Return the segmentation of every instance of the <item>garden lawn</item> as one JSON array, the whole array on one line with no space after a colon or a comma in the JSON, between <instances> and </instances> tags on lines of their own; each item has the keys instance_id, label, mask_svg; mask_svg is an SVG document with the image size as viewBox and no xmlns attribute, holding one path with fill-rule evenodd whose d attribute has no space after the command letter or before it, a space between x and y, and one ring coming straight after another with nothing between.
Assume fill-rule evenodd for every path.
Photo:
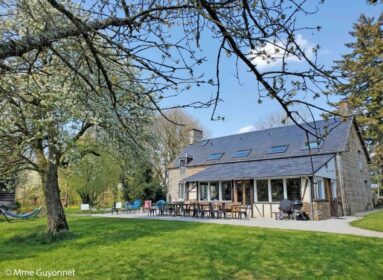
<instances>
[{"instance_id":1,"label":"garden lawn","mask_svg":"<svg viewBox=\"0 0 383 280\"><path fill-rule=\"evenodd\" d=\"M231 279L383 279L383 239L361 237L310 232L264 229L247 227L184 222L85 217L69 217L70 228L76 235L51 243L48 238L42 238L38 233L45 229L45 219L41 218L32 222L22 222L10 224L4 222L0 223L0 279L6 279L5 272L10 269L34 270L38 269L49 270L63 270L74 269L76 277L67 279Z\"/></svg>"},{"instance_id":2,"label":"garden lawn","mask_svg":"<svg viewBox=\"0 0 383 280\"><path fill-rule=\"evenodd\" d=\"M383 210L380 210L380 211L369 214L358 220L351 223L352 226L354 226L370 230L378 231L383 232Z\"/></svg>"}]
</instances>

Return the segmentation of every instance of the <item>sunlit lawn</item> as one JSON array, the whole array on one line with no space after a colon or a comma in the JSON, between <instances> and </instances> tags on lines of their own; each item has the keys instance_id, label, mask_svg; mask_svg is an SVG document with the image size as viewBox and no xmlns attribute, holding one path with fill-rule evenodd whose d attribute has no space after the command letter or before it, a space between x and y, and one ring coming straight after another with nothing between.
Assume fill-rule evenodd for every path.
<instances>
[{"instance_id":1,"label":"sunlit lawn","mask_svg":"<svg viewBox=\"0 0 383 280\"><path fill-rule=\"evenodd\" d=\"M49 239L38 234L45 228L45 218L30 222L9 223L0 222L0 279L7 279L4 274L7 269L35 270L40 268L46 270L61 270L74 269L76 277L67 279L383 279L383 239L357 237L353 236L306 232L264 229L236 226L181 222L85 217L70 217L69 222L74 235L52 243Z\"/></svg>"},{"instance_id":2,"label":"sunlit lawn","mask_svg":"<svg viewBox=\"0 0 383 280\"><path fill-rule=\"evenodd\" d=\"M369 214L365 216L361 219L353 222L352 225L358 227L371 230L383 232L383 210L380 210L380 211Z\"/></svg>"}]
</instances>

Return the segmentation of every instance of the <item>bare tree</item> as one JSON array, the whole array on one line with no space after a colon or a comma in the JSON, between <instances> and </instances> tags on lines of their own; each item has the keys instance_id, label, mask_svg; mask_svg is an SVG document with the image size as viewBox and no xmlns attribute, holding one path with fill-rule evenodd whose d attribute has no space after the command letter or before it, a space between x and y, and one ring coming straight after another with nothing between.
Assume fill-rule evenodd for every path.
<instances>
[{"instance_id":1,"label":"bare tree","mask_svg":"<svg viewBox=\"0 0 383 280\"><path fill-rule=\"evenodd\" d=\"M277 127L289 125L293 125L294 123L291 119L287 117L286 113L283 111L279 110L279 111L272 112L263 118L258 121L252 126L252 130L260 130ZM298 113L299 111L299 115L302 119L301 122L304 122L304 120L309 120L311 116L309 112L303 110L295 109Z\"/></svg>"},{"instance_id":2,"label":"bare tree","mask_svg":"<svg viewBox=\"0 0 383 280\"><path fill-rule=\"evenodd\" d=\"M189 88L192 83L210 82L218 86L216 97L206 101L179 105L199 107L217 106L220 100L219 90L220 82L219 64L222 59L222 52L235 56L238 61L248 68L258 82L259 87L253 91L259 95L260 100L266 96L275 99L282 107L295 124L305 129L298 121L300 113L290 109L293 105L302 104L313 110L325 110L302 99L303 94L317 97L336 80L330 72L317 62L317 52L320 46L314 46L309 50L303 49L298 39L299 32L320 30L320 26L298 26L297 16L307 16L317 11L307 9L308 4L306 0L297 1L231 0L217 3L204 0L188 1L132 1L128 4L124 1L97 1L75 4L70 1L40 0L29 1L13 0L2 4L5 10L40 8L47 25L36 32L29 32L24 36L20 36L19 29L6 28L3 32L0 48L0 57L4 71L21 71L19 62L15 67L14 57L22 58L24 54L46 47L53 47L62 40L75 37L82 41L84 49L88 49L89 53L84 53L84 62L91 60L97 64L101 85L107 88L113 100L115 88L108 73L109 68L104 65L106 61L117 62L124 70L127 63L142 75L134 80L146 89L146 93L155 109L160 110L158 101ZM202 79L194 76L194 66L204 62L204 56L198 56L195 46L199 47L202 32L209 32L221 43L220 47L217 51L216 81ZM281 61L279 69L262 71L257 65L259 58L269 63L276 60ZM288 64L293 59L302 61L301 70L293 70ZM86 80L85 76L76 65L70 65L62 58L69 68L82 78ZM65 24L58 24L52 21L52 14L61 15ZM7 12L1 16L7 20L14 20L15 13ZM94 90L97 85L92 81L86 81L89 87ZM182 31L180 36L171 36L177 28ZM55 11L43 8L47 2ZM116 53L108 53L107 49L115 49ZM128 70L125 75L132 76L132 70ZM309 133L317 134L313 126ZM32 64L32 68L38 70L38 65ZM148 93L158 93L155 97ZM215 109L211 118L215 119Z\"/></svg>"},{"instance_id":3,"label":"bare tree","mask_svg":"<svg viewBox=\"0 0 383 280\"><path fill-rule=\"evenodd\" d=\"M156 176L158 176L163 186L167 187L167 181L166 170L169 165L189 143L190 139L190 131L193 129L203 130L206 137L207 135L206 129L194 118L185 111L181 109L174 109L166 112L166 116L169 121L160 116L159 115L154 124L154 131L156 139L156 143L154 143L155 150L153 154L154 158L154 169ZM182 125L176 125L178 124L184 124Z\"/></svg>"}]
</instances>

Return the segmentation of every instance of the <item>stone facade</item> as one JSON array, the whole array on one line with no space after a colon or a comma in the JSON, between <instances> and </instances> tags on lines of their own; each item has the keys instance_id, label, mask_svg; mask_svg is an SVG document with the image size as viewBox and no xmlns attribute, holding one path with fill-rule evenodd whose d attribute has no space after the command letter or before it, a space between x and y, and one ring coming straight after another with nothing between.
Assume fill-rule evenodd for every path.
<instances>
[{"instance_id":1,"label":"stone facade","mask_svg":"<svg viewBox=\"0 0 383 280\"><path fill-rule=\"evenodd\" d=\"M179 200L179 182L183 179L189 176L191 176L201 171L207 167L205 166L199 166L197 167L173 168L169 169L168 172L168 179L169 177L168 186L168 196L171 201ZM196 190L194 189L189 193L190 199L196 199Z\"/></svg>"},{"instance_id":2,"label":"stone facade","mask_svg":"<svg viewBox=\"0 0 383 280\"><path fill-rule=\"evenodd\" d=\"M314 217L313 217L315 221L327 219L331 217L330 212L330 205L329 201L325 200L314 200L313 205L313 211ZM309 217L311 213L311 210L310 203L304 202L304 204L302 208L302 211L306 213Z\"/></svg>"},{"instance_id":3,"label":"stone facade","mask_svg":"<svg viewBox=\"0 0 383 280\"><path fill-rule=\"evenodd\" d=\"M360 211L365 211L372 208L372 194L370 186L370 177L367 158L363 149L361 141L357 133L355 125L353 125L350 131L345 152L340 153L337 164L339 164L342 173L340 184L344 191L344 196L345 204L344 208L347 215L353 214Z\"/></svg>"}]
</instances>

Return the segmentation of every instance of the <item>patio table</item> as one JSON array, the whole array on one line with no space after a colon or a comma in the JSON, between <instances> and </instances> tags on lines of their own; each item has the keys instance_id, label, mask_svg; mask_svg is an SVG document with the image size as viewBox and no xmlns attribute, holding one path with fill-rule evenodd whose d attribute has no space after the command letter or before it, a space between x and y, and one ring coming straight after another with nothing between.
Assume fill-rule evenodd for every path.
<instances>
[{"instance_id":1,"label":"patio table","mask_svg":"<svg viewBox=\"0 0 383 280\"><path fill-rule=\"evenodd\" d=\"M171 216L178 216L176 215L180 216L181 214L182 206L185 204L182 202L171 202L173 203L168 203L167 205L171 210L172 208L173 215Z\"/></svg>"}]
</instances>

